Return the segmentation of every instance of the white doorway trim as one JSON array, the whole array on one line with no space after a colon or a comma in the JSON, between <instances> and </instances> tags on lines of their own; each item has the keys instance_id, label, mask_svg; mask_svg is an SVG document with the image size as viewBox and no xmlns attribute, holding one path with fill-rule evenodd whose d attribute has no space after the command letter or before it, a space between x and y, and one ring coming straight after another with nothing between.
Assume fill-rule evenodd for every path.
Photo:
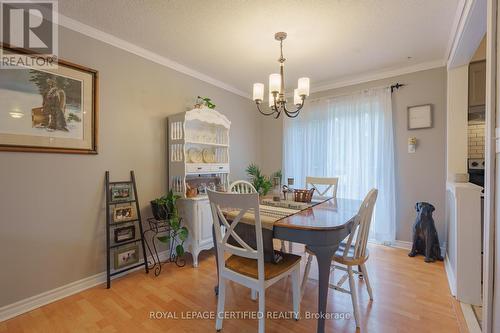
<instances>
[{"instance_id":1,"label":"white doorway trim","mask_svg":"<svg viewBox=\"0 0 500 333\"><path fill-rule=\"evenodd\" d=\"M449 55L447 63L447 68L450 69L466 65L468 65L482 39L486 32L485 17L486 19L487 5L488 0L461 0L457 10L457 21L454 25L456 28L451 42Z\"/></svg>"},{"instance_id":2,"label":"white doorway trim","mask_svg":"<svg viewBox=\"0 0 500 333\"><path fill-rule=\"evenodd\" d=\"M487 60L486 97L486 110L485 169L485 203L484 216L483 285L482 331L486 333L490 333L494 332L493 304L495 268L495 221L497 218L495 211L498 212L499 202L499 197L495 196L496 190L496 180L498 177L496 167L497 150L496 133L497 122L500 118L496 115L498 111L496 94L497 84L497 40L498 36L497 31L497 22L498 18L497 9L497 0L487 0L487 37L486 56Z\"/></svg>"}]
</instances>

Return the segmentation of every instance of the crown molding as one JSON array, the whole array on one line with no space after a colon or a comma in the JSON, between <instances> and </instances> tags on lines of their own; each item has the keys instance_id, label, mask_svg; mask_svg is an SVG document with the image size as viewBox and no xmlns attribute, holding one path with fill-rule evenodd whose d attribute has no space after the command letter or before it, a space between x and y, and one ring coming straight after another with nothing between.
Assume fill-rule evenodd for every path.
<instances>
[{"instance_id":1,"label":"crown molding","mask_svg":"<svg viewBox=\"0 0 500 333\"><path fill-rule=\"evenodd\" d=\"M240 96L246 98L251 99L251 95L229 84L216 79L177 62L105 32L68 17L59 13L59 25L92 38L113 46L158 64L169 68ZM375 71L359 75L348 76L343 78L325 82L321 82L311 88L312 93L349 86L392 77L409 73L441 67L446 65L446 61L441 60L437 60L409 66Z\"/></svg>"},{"instance_id":2,"label":"crown molding","mask_svg":"<svg viewBox=\"0 0 500 333\"><path fill-rule=\"evenodd\" d=\"M425 62L409 66L375 71L359 75L345 77L334 81L318 83L310 91L314 93L332 89L335 89L358 84L389 78L411 73L432 69L446 66L446 60L436 60L434 61Z\"/></svg>"},{"instance_id":3,"label":"crown molding","mask_svg":"<svg viewBox=\"0 0 500 333\"><path fill-rule=\"evenodd\" d=\"M59 13L59 25L92 38L113 46L158 64L169 68L207 83L235 94L246 98L250 98L249 94L242 91L231 85L216 79L177 62L117 37L90 26Z\"/></svg>"}]
</instances>

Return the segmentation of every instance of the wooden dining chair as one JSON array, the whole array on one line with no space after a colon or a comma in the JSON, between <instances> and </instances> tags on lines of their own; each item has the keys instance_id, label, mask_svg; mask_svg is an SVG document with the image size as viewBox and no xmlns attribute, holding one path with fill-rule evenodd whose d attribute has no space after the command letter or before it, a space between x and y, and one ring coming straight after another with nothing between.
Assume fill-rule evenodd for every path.
<instances>
[{"instance_id":1,"label":"wooden dining chair","mask_svg":"<svg viewBox=\"0 0 500 333\"><path fill-rule=\"evenodd\" d=\"M337 177L316 177L306 176L306 189L314 188L318 196L323 197L336 197L337 193L339 178Z\"/></svg>"},{"instance_id":2,"label":"wooden dining chair","mask_svg":"<svg viewBox=\"0 0 500 333\"><path fill-rule=\"evenodd\" d=\"M373 300L373 295L365 263L368 259L369 255L367 245L372 215L378 193L378 189L372 189L366 196L354 220L351 232L346 241L341 243L333 258L331 270L331 279L333 279L335 268L346 273L339 279L337 283L330 283L329 287L338 291L350 294L352 301L354 315L357 327L360 327L359 322L359 314L356 290L354 283L354 274L362 274L370 300ZM308 254L307 262L301 287L301 293L303 294L309 273L312 259L314 255L306 246L306 251ZM349 279L349 289L346 289L341 286ZM360 267L361 272L353 269L354 265Z\"/></svg>"},{"instance_id":3,"label":"wooden dining chair","mask_svg":"<svg viewBox=\"0 0 500 333\"><path fill-rule=\"evenodd\" d=\"M259 308L259 333L265 333L265 290L269 287L283 278L290 275L292 282L293 316L298 321L300 306L300 256L284 253L282 261L276 264L264 262L264 253L262 231L259 209L259 193L225 193L208 190L208 196L214 221L221 221L214 224L219 270L219 292L217 310L216 329L221 331L223 322L226 286L226 280L235 282L258 292ZM235 228L247 212L254 214L256 248L252 248L236 233ZM231 222L227 221L223 213L223 209L236 210L238 214ZM239 246L232 245L227 242L230 236ZM226 227L226 233L222 231L221 225Z\"/></svg>"},{"instance_id":4,"label":"wooden dining chair","mask_svg":"<svg viewBox=\"0 0 500 333\"><path fill-rule=\"evenodd\" d=\"M254 186L250 182L243 180L239 180L230 184L229 188L229 192L238 193L257 193L257 191ZM251 299L256 301L257 297L257 291L253 289L251 291Z\"/></svg>"},{"instance_id":5,"label":"wooden dining chair","mask_svg":"<svg viewBox=\"0 0 500 333\"><path fill-rule=\"evenodd\" d=\"M339 179L338 177L316 177L306 176L306 189L313 188L317 194L313 194L313 196L326 198L327 197L337 197L337 191ZM288 252L291 253L292 251L292 242L288 242ZM284 241L281 241L281 251L284 252L285 250L285 245Z\"/></svg>"},{"instance_id":6,"label":"wooden dining chair","mask_svg":"<svg viewBox=\"0 0 500 333\"><path fill-rule=\"evenodd\" d=\"M238 180L230 184L229 188L229 192L240 193L257 193L256 189L255 188L250 182L242 180Z\"/></svg>"}]
</instances>

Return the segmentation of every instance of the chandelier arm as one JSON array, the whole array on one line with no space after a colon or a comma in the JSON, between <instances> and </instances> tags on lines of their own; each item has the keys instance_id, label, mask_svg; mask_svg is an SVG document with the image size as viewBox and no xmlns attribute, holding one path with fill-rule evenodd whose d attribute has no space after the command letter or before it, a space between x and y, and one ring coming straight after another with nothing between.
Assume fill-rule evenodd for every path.
<instances>
[{"instance_id":1,"label":"chandelier arm","mask_svg":"<svg viewBox=\"0 0 500 333\"><path fill-rule=\"evenodd\" d=\"M302 102L295 110L291 111L286 108L286 103L284 106L284 111L287 116L293 118L297 117L301 109L303 108L305 99L304 97L302 100Z\"/></svg>"},{"instance_id":2,"label":"chandelier arm","mask_svg":"<svg viewBox=\"0 0 500 333\"><path fill-rule=\"evenodd\" d=\"M272 112L268 113L262 111L260 107L260 104L262 103L256 103L258 111L262 114L268 116L272 115L278 111L274 110L271 107Z\"/></svg>"},{"instance_id":3,"label":"chandelier arm","mask_svg":"<svg viewBox=\"0 0 500 333\"><path fill-rule=\"evenodd\" d=\"M295 118L301 113L297 112L300 110L298 110L294 112L286 112L285 110L285 114L290 118Z\"/></svg>"}]
</instances>

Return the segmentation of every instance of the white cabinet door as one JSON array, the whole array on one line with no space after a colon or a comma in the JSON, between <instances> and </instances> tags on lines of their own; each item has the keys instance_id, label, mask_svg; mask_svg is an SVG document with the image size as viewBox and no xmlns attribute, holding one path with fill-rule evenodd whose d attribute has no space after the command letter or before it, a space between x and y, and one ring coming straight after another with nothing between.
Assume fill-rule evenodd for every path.
<instances>
[{"instance_id":1,"label":"white cabinet door","mask_svg":"<svg viewBox=\"0 0 500 333\"><path fill-rule=\"evenodd\" d=\"M485 60L480 62L471 63L469 67L469 106L474 106L485 105L486 85L486 64Z\"/></svg>"},{"instance_id":2,"label":"white cabinet door","mask_svg":"<svg viewBox=\"0 0 500 333\"><path fill-rule=\"evenodd\" d=\"M198 213L199 221L200 229L199 227L200 233L199 238L200 244L212 243L212 214L209 202L208 201L200 201L198 205Z\"/></svg>"}]
</instances>

